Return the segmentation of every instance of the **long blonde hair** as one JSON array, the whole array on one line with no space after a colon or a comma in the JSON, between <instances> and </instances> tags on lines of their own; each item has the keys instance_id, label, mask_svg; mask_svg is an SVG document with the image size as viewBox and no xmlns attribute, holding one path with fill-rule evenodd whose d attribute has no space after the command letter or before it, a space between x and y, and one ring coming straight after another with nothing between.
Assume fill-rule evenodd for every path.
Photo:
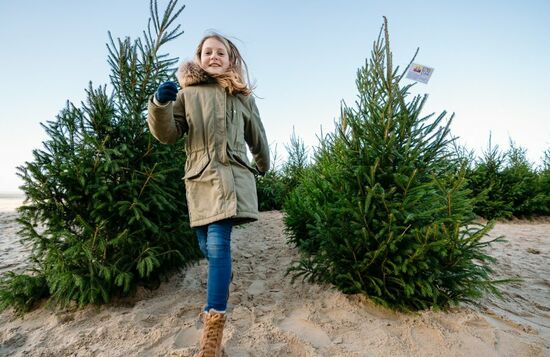
<instances>
[{"instance_id":1,"label":"long blonde hair","mask_svg":"<svg viewBox=\"0 0 550 357\"><path fill-rule=\"evenodd\" d=\"M252 94L253 87L250 83L247 65L234 43L225 37L215 32L211 32L201 40L196 49L194 58L194 62L200 66L201 60L202 47L205 41L210 38L216 39L225 45L229 58L229 67L223 74L210 74L218 81L219 85L226 89L231 96L239 93L247 96Z\"/></svg>"}]
</instances>

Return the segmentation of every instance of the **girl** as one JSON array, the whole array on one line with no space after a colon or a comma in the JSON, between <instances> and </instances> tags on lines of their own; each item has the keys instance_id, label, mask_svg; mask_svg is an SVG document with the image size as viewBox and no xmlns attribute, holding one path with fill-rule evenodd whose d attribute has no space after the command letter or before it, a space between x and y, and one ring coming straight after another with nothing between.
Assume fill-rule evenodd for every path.
<instances>
[{"instance_id":1,"label":"girl","mask_svg":"<svg viewBox=\"0 0 550 357\"><path fill-rule=\"evenodd\" d=\"M148 125L153 135L162 143L173 143L187 133L186 150L187 156L184 179L191 227L195 228L199 246L208 262L207 302L201 315L204 325L200 342L199 356L220 356L221 344L231 277L231 262L230 239L233 226L258 219L258 208L254 174L262 174L269 169L269 151L267 139L249 83L245 78L246 65L237 48L230 40L215 32L203 38L197 47L193 62L182 63L176 75L182 89L178 91L175 82L166 82L160 85L148 106ZM252 167L247 158L246 149L248 145L257 167Z\"/></svg>"}]
</instances>

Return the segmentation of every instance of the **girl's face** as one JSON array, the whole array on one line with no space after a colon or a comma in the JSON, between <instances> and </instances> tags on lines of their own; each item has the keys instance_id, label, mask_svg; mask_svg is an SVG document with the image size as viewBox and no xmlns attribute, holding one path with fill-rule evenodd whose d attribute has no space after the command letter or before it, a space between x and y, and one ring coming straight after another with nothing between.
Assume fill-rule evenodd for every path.
<instances>
[{"instance_id":1,"label":"girl's face","mask_svg":"<svg viewBox=\"0 0 550 357\"><path fill-rule=\"evenodd\" d=\"M222 74L228 69L230 64L228 52L224 44L215 38L209 38L204 41L201 49L200 66L207 72L211 74Z\"/></svg>"}]
</instances>

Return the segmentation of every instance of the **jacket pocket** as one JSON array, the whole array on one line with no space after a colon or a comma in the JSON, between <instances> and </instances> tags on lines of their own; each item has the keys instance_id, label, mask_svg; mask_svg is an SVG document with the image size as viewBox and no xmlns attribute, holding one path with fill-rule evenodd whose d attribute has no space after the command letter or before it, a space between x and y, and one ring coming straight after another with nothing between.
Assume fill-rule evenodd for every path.
<instances>
[{"instance_id":1,"label":"jacket pocket","mask_svg":"<svg viewBox=\"0 0 550 357\"><path fill-rule=\"evenodd\" d=\"M186 164L186 170L185 175L182 179L194 179L200 176L204 171L210 162L210 158L206 152L196 152L191 154L187 157Z\"/></svg>"}]
</instances>

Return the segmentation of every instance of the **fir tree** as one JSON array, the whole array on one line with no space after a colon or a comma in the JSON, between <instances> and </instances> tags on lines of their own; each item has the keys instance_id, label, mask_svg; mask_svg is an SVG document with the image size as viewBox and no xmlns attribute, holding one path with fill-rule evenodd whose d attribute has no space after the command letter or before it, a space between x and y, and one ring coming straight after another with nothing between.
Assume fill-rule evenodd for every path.
<instances>
[{"instance_id":1,"label":"fir tree","mask_svg":"<svg viewBox=\"0 0 550 357\"><path fill-rule=\"evenodd\" d=\"M537 195L538 188L537 181L537 174L528 160L526 155L527 149L517 146L510 138L510 143L509 148L505 155L507 163L502 173L507 200L511 203L513 216L518 217L531 217L537 212L531 203L533 198Z\"/></svg>"},{"instance_id":2,"label":"fir tree","mask_svg":"<svg viewBox=\"0 0 550 357\"><path fill-rule=\"evenodd\" d=\"M137 285L156 286L164 275L195 260L201 255L188 224L184 186L182 181L185 157L182 144L170 146L159 144L150 134L145 120L148 100L160 83L173 77L177 60L159 52L163 45L181 35L180 25L172 25L185 6L177 7L177 0L170 0L163 14L159 14L156 0L150 3L151 17L142 37L133 41L129 38L114 40L109 32L108 61L111 67L110 84L112 91L109 95L106 85L93 88L91 82L86 92L86 101L79 106L69 102L56 118L42 125L48 136L43 149L33 150L34 160L19 167L19 175L24 181L22 188L26 196L25 204L19 209L22 236L32 244L32 264L28 275L9 274L0 281L0 308L12 306L21 311L28 309L38 295L49 295L54 303L64 305L74 302L79 304L106 303L113 297L132 293Z\"/></svg>"},{"instance_id":3,"label":"fir tree","mask_svg":"<svg viewBox=\"0 0 550 357\"><path fill-rule=\"evenodd\" d=\"M468 182L474 198L474 212L480 216L487 219L504 218L510 218L513 213L513 208L512 203L507 194L507 188L504 182L503 171L505 167L506 155L500 151L498 145L493 145L490 135L487 149L483 152L483 156L477 162L473 170L468 173Z\"/></svg>"},{"instance_id":4,"label":"fir tree","mask_svg":"<svg viewBox=\"0 0 550 357\"><path fill-rule=\"evenodd\" d=\"M288 156L287 160L282 168L282 173L288 192L294 189L302 179L308 166L308 154L303 140L297 136L294 129L291 135L289 144L285 146Z\"/></svg>"},{"instance_id":5,"label":"fir tree","mask_svg":"<svg viewBox=\"0 0 550 357\"><path fill-rule=\"evenodd\" d=\"M287 160L280 169L277 164L277 154L276 147L272 154L273 160L272 168L263 176L256 178L259 207L261 211L282 209L285 201L291 191L295 189L308 166L307 159L307 152L303 141L297 136L293 130L289 144L285 146L288 156Z\"/></svg>"},{"instance_id":6,"label":"fir tree","mask_svg":"<svg viewBox=\"0 0 550 357\"><path fill-rule=\"evenodd\" d=\"M482 239L492 226L473 226L472 204L465 186L465 164L453 153L449 127L452 117L447 120L445 111L436 117L420 115L427 96L408 97L410 85L399 86L404 74L393 68L386 19L373 49L371 57L357 73L358 98L355 108L343 104L341 118L334 132L323 138L313 157L313 163L285 204L285 222L290 241L301 249L303 258L288 270L296 277L334 285L343 292L365 294L378 303L398 309L413 310L435 307L443 308L461 301L468 301L487 291L497 292L489 264L493 259L483 251L492 241Z\"/></svg>"},{"instance_id":7,"label":"fir tree","mask_svg":"<svg viewBox=\"0 0 550 357\"><path fill-rule=\"evenodd\" d=\"M284 199L285 187L280 173L278 168L279 164L279 159L277 153L277 146L271 151L271 166L267 172L262 175L255 175L258 200L258 207L260 211L278 210L282 208L282 204Z\"/></svg>"},{"instance_id":8,"label":"fir tree","mask_svg":"<svg viewBox=\"0 0 550 357\"><path fill-rule=\"evenodd\" d=\"M528 205L530 209L535 215L542 216L546 216L550 215L550 149L546 149L544 153L543 164L537 171L536 188L536 192L534 196L529 199Z\"/></svg>"}]
</instances>

